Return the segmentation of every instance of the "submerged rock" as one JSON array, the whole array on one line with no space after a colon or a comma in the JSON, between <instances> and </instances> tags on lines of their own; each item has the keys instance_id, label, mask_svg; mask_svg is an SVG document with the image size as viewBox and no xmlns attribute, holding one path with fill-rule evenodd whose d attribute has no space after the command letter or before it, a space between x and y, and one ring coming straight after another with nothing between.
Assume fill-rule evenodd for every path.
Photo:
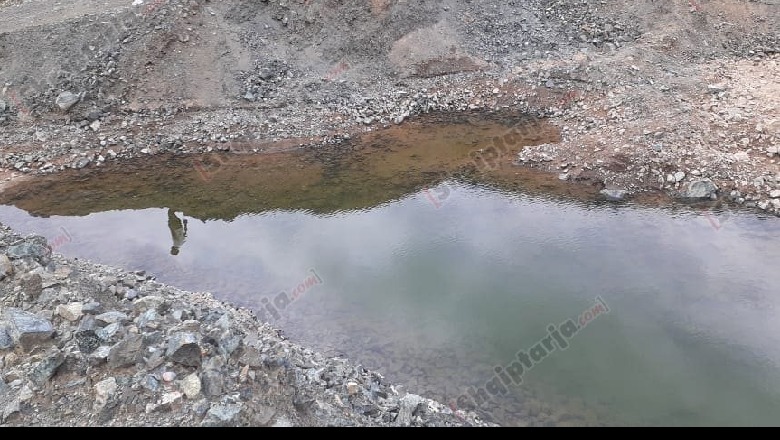
<instances>
[{"instance_id":1,"label":"submerged rock","mask_svg":"<svg viewBox=\"0 0 780 440\"><path fill-rule=\"evenodd\" d=\"M599 192L608 200L615 201L623 201L628 194L628 191L620 189L604 189Z\"/></svg>"},{"instance_id":2,"label":"submerged rock","mask_svg":"<svg viewBox=\"0 0 780 440\"><path fill-rule=\"evenodd\" d=\"M716 185L709 179L703 179L693 180L684 185L679 193L679 197L689 199L711 199L716 197L718 189Z\"/></svg>"}]
</instances>

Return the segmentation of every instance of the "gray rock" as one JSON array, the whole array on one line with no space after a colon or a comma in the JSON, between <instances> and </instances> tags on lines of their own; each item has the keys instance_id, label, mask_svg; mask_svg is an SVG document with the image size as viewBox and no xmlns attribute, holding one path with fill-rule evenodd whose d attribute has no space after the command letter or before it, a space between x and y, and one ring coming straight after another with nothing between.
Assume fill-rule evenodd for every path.
<instances>
[{"instance_id":1,"label":"gray rock","mask_svg":"<svg viewBox=\"0 0 780 440\"><path fill-rule=\"evenodd\" d=\"M7 277L11 277L14 273L14 269L13 265L10 260L6 255L0 255L0 281Z\"/></svg>"},{"instance_id":2,"label":"gray rock","mask_svg":"<svg viewBox=\"0 0 780 440\"><path fill-rule=\"evenodd\" d=\"M608 200L619 201L624 199L628 193L628 191L620 189L603 189L599 192Z\"/></svg>"},{"instance_id":3,"label":"gray rock","mask_svg":"<svg viewBox=\"0 0 780 440\"><path fill-rule=\"evenodd\" d=\"M0 378L0 399L4 397L10 390L10 387L6 384L2 378L1 376Z\"/></svg>"},{"instance_id":4,"label":"gray rock","mask_svg":"<svg viewBox=\"0 0 780 440\"><path fill-rule=\"evenodd\" d=\"M91 303L84 304L82 307L82 312L86 314L95 315L100 313L102 308L102 307L99 303L95 302L89 302Z\"/></svg>"},{"instance_id":5,"label":"gray rock","mask_svg":"<svg viewBox=\"0 0 780 440\"><path fill-rule=\"evenodd\" d=\"M45 238L41 237L35 237L31 239L19 244L7 248L6 255L12 259L32 258L41 263L45 262L51 254L51 249L49 248Z\"/></svg>"},{"instance_id":6,"label":"gray rock","mask_svg":"<svg viewBox=\"0 0 780 440\"><path fill-rule=\"evenodd\" d=\"M63 304L57 306L57 314L63 318L69 321L73 322L79 320L83 314L82 310L83 304L79 302L76 302L65 305Z\"/></svg>"},{"instance_id":7,"label":"gray rock","mask_svg":"<svg viewBox=\"0 0 780 440\"><path fill-rule=\"evenodd\" d=\"M143 337L138 334L129 334L119 342L113 346L112 346L108 355L108 363L111 368L120 368L135 365L141 358L143 346Z\"/></svg>"},{"instance_id":8,"label":"gray rock","mask_svg":"<svg viewBox=\"0 0 780 440\"><path fill-rule=\"evenodd\" d=\"M202 417L206 414L210 406L210 404L207 399L203 398L205 399L201 399L192 406L193 411L197 416Z\"/></svg>"},{"instance_id":9,"label":"gray rock","mask_svg":"<svg viewBox=\"0 0 780 440\"><path fill-rule=\"evenodd\" d=\"M0 113L2 113L6 111L8 107L6 102L5 101L0 99Z\"/></svg>"},{"instance_id":10,"label":"gray rock","mask_svg":"<svg viewBox=\"0 0 780 440\"><path fill-rule=\"evenodd\" d=\"M146 375L144 379L141 384L144 388L152 392L156 392L159 388L159 382L157 378L152 375Z\"/></svg>"},{"instance_id":11,"label":"gray rock","mask_svg":"<svg viewBox=\"0 0 780 440\"><path fill-rule=\"evenodd\" d=\"M62 111L66 112L70 110L80 99L79 95L78 95L68 91L59 94L56 99L55 103Z\"/></svg>"},{"instance_id":12,"label":"gray rock","mask_svg":"<svg viewBox=\"0 0 780 440\"><path fill-rule=\"evenodd\" d=\"M5 314L6 320L11 324L12 336L16 343L20 344L26 349L44 342L50 340L55 332L51 322L36 315L16 308L9 308Z\"/></svg>"},{"instance_id":13,"label":"gray rock","mask_svg":"<svg viewBox=\"0 0 780 440\"><path fill-rule=\"evenodd\" d=\"M13 338L9 329L4 326L0 326L0 350L5 350L11 348L14 344Z\"/></svg>"},{"instance_id":14,"label":"gray rock","mask_svg":"<svg viewBox=\"0 0 780 440\"><path fill-rule=\"evenodd\" d=\"M206 427L227 427L236 425L240 413L242 409L242 404L214 404L208 411L204 419L201 423L201 426Z\"/></svg>"},{"instance_id":15,"label":"gray rock","mask_svg":"<svg viewBox=\"0 0 780 440\"><path fill-rule=\"evenodd\" d=\"M219 396L223 393L224 385L224 380L222 374L215 370L206 370L202 375L202 392L208 397L215 397Z\"/></svg>"},{"instance_id":16,"label":"gray rock","mask_svg":"<svg viewBox=\"0 0 780 440\"><path fill-rule=\"evenodd\" d=\"M41 293L43 289L42 284L42 277L37 274L33 274L22 279L21 284L22 290L28 300L37 300Z\"/></svg>"},{"instance_id":17,"label":"gray rock","mask_svg":"<svg viewBox=\"0 0 780 440\"><path fill-rule=\"evenodd\" d=\"M197 367L201 366L201 350L197 336L195 334L187 332L180 332L172 335L169 340L166 352L166 356L172 361L186 366Z\"/></svg>"},{"instance_id":18,"label":"gray rock","mask_svg":"<svg viewBox=\"0 0 780 440\"><path fill-rule=\"evenodd\" d=\"M697 179L689 182L685 185L683 187L679 194L680 198L695 199L708 199L716 197L718 188L710 179Z\"/></svg>"},{"instance_id":19,"label":"gray rock","mask_svg":"<svg viewBox=\"0 0 780 440\"><path fill-rule=\"evenodd\" d=\"M159 327L159 315L155 309L149 309L140 315L136 320L139 328L150 328L155 329Z\"/></svg>"},{"instance_id":20,"label":"gray rock","mask_svg":"<svg viewBox=\"0 0 780 440\"><path fill-rule=\"evenodd\" d=\"M410 426L413 417L421 410L425 404L425 399L418 395L412 394L408 394L400 399L400 406L398 415L394 423L399 426Z\"/></svg>"},{"instance_id":21,"label":"gray rock","mask_svg":"<svg viewBox=\"0 0 780 440\"><path fill-rule=\"evenodd\" d=\"M110 311L96 316L95 319L106 324L119 323L121 324L129 319L128 315L124 313L116 311Z\"/></svg>"},{"instance_id":22,"label":"gray rock","mask_svg":"<svg viewBox=\"0 0 780 440\"><path fill-rule=\"evenodd\" d=\"M133 304L137 312L141 312L150 309L160 309L165 302L165 300L159 296L154 295L150 295L141 298L134 302Z\"/></svg>"},{"instance_id":23,"label":"gray rock","mask_svg":"<svg viewBox=\"0 0 780 440\"><path fill-rule=\"evenodd\" d=\"M0 423L4 422L12 415L20 411L20 403L18 399L14 399L5 406L0 414Z\"/></svg>"},{"instance_id":24,"label":"gray rock","mask_svg":"<svg viewBox=\"0 0 780 440\"><path fill-rule=\"evenodd\" d=\"M109 355L111 351L111 347L107 346L99 346L91 352L88 356L88 361L89 365L93 366L97 366L102 364L106 362Z\"/></svg>"},{"instance_id":25,"label":"gray rock","mask_svg":"<svg viewBox=\"0 0 780 440\"><path fill-rule=\"evenodd\" d=\"M770 191L769 196L772 198L780 198L780 189L778 189Z\"/></svg>"},{"instance_id":26,"label":"gray rock","mask_svg":"<svg viewBox=\"0 0 780 440\"><path fill-rule=\"evenodd\" d=\"M41 387L55 374L57 370L64 362L65 358L63 354L60 350L55 348L46 354L46 357L35 366L30 374L30 379L36 386Z\"/></svg>"},{"instance_id":27,"label":"gray rock","mask_svg":"<svg viewBox=\"0 0 780 440\"><path fill-rule=\"evenodd\" d=\"M106 342L111 340L115 334L119 331L120 327L119 323L112 323L101 329L99 329L95 332L97 337Z\"/></svg>"}]
</instances>

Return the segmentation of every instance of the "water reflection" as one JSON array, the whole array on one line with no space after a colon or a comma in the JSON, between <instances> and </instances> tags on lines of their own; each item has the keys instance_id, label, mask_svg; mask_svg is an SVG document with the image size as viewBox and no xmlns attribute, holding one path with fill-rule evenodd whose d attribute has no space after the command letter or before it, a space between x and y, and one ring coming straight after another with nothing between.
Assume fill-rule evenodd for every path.
<instances>
[{"instance_id":1,"label":"water reflection","mask_svg":"<svg viewBox=\"0 0 780 440\"><path fill-rule=\"evenodd\" d=\"M231 220L189 221L185 252L170 255L171 229L161 225L172 209L110 211L81 217L36 218L12 207L0 207L0 218L23 231L36 231L55 238L66 227L73 240L62 247L62 253L157 274L160 280L192 290L207 290L240 305L256 309L295 340L331 354L345 356L383 372L388 379L450 403L494 377L496 366L509 366L519 349L527 349L547 337L549 325L574 317L600 296L611 310L571 340L568 349L555 351L523 378L523 385L509 387L509 393L480 406L489 416L505 424L563 425L636 424L726 425L773 424L780 409L780 299L775 293L780 277L773 265L780 257L778 220L733 213L720 229L712 228L707 218L692 212L570 202L449 181L375 208L319 215L303 211L272 210ZM173 213L180 231L186 215Z\"/></svg>"},{"instance_id":2,"label":"water reflection","mask_svg":"<svg viewBox=\"0 0 780 440\"><path fill-rule=\"evenodd\" d=\"M187 227L188 221L186 218L180 219L176 214L173 209L168 209L168 226L170 230L173 242L170 252L174 256L179 254L181 248L186 240L187 234Z\"/></svg>"}]
</instances>

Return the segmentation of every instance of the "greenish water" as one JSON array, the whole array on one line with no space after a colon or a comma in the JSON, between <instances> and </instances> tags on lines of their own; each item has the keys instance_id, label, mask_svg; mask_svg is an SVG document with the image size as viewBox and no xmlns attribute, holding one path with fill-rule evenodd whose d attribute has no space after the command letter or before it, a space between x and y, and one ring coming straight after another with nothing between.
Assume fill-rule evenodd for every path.
<instances>
[{"instance_id":1,"label":"greenish water","mask_svg":"<svg viewBox=\"0 0 780 440\"><path fill-rule=\"evenodd\" d=\"M475 407L488 418L507 425L777 425L780 414L780 245L780 220L735 212L710 213L684 208L671 209L581 201L537 190L499 189L505 186L469 183L447 174L450 166L421 171L429 178L417 180L371 171L376 163L387 163L404 149L323 168L322 162L296 159L306 173L295 176L288 159L254 164L247 176L270 175L285 192L260 191L272 186L223 167L199 182L191 164L169 163L165 170L129 168L119 186L116 172L44 184L47 191L8 195L17 206L0 206L0 221L22 231L47 235L62 254L156 274L158 279L185 289L213 291L217 296L254 309L296 341L333 355L341 355L383 373L388 380L460 407ZM478 404L459 397L490 382L497 366L510 366L519 350L527 351L548 337L548 329L593 308L598 296L609 309L570 337L565 351L556 346L522 376L522 386L507 385L506 394ZM218 206L230 206L230 215L221 215ZM254 206L239 209L251 199ZM183 220L188 220L183 242Z\"/></svg>"}]
</instances>

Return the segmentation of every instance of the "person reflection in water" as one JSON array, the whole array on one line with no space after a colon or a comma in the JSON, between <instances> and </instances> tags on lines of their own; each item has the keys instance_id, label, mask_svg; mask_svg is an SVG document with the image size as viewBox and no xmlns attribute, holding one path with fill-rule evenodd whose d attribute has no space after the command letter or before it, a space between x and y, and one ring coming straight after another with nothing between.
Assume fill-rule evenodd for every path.
<instances>
[{"instance_id":1,"label":"person reflection in water","mask_svg":"<svg viewBox=\"0 0 780 440\"><path fill-rule=\"evenodd\" d=\"M171 232L173 243L170 251L171 255L178 255L181 247L185 243L187 232L187 219L180 219L175 213L173 209L168 209L168 226Z\"/></svg>"}]
</instances>

